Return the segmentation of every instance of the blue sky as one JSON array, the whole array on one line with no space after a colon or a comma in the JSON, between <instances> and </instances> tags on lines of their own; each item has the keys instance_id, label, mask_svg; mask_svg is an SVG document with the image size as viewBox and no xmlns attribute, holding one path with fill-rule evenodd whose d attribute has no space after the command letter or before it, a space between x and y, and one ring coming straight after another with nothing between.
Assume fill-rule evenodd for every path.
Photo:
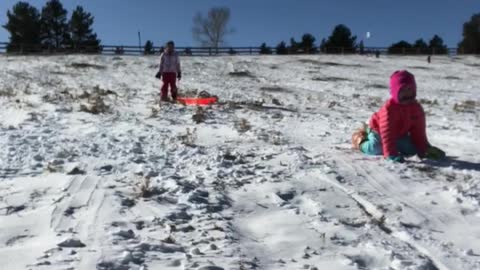
<instances>
[{"instance_id":1,"label":"blue sky","mask_svg":"<svg viewBox=\"0 0 480 270\"><path fill-rule=\"evenodd\" d=\"M440 35L449 47L455 47L462 37L462 25L475 13L480 13L480 0L405 0L401 1L385 0L252 0L172 0L168 1L158 0L65 0L61 2L69 12L77 5L81 5L96 17L94 28L104 45L138 45L138 30L142 36L142 44L149 38L158 46L171 39L179 46L196 46L191 33L193 15L199 11L205 13L210 7L225 6L230 8L232 14L230 24L236 31L227 38L228 46L257 46L264 42L273 47L284 39L288 43L291 37L299 40L303 33L310 33L317 38L317 44L331 33L334 26L341 23L346 24L359 39L364 39L365 46L387 46L400 40L414 41L419 38L429 39L435 34ZM14 0L0 0L0 24L6 24L6 12L18 1ZM40 9L47 0L33 0L28 2ZM1 27L0 32L0 41L8 41L9 34ZM366 39L366 32L371 32L371 37Z\"/></svg>"}]
</instances>

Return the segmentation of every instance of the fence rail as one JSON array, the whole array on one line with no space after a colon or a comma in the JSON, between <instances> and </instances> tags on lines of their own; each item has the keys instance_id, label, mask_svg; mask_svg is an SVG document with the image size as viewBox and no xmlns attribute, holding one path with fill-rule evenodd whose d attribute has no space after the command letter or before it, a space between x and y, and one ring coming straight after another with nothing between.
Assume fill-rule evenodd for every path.
<instances>
[{"instance_id":1,"label":"fence rail","mask_svg":"<svg viewBox=\"0 0 480 270\"><path fill-rule=\"evenodd\" d=\"M259 47L220 47L216 48L212 47L175 47L180 54L188 56L204 56L227 55L248 55L271 54L360 54L419 55L447 55L464 54L461 49L455 48L449 48L445 50L406 48L369 47L361 48L349 49L337 47L319 48L313 48L306 53L300 49L294 50L286 48L281 53L274 48L270 48L266 51ZM163 51L163 47L153 47L148 53L143 46L117 46L111 45L89 46L76 47L50 48L39 45L35 45L23 44L15 46L10 46L5 42L0 42L0 54L30 54L41 55L64 54L83 54L124 55L152 55L159 54Z\"/></svg>"}]
</instances>

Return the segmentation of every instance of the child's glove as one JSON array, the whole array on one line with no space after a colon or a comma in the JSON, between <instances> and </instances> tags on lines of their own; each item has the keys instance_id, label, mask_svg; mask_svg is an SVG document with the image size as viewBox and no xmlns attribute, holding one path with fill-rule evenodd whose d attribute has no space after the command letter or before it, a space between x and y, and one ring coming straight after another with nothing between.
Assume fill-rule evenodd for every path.
<instances>
[{"instance_id":1,"label":"child's glove","mask_svg":"<svg viewBox=\"0 0 480 270\"><path fill-rule=\"evenodd\" d=\"M405 161L403 156L390 156L386 159L389 161L391 161L397 163L404 163Z\"/></svg>"},{"instance_id":2,"label":"child's glove","mask_svg":"<svg viewBox=\"0 0 480 270\"><path fill-rule=\"evenodd\" d=\"M425 158L435 160L440 160L445 158L446 157L446 153L440 149L436 147L432 146L429 146L425 154Z\"/></svg>"},{"instance_id":3,"label":"child's glove","mask_svg":"<svg viewBox=\"0 0 480 270\"><path fill-rule=\"evenodd\" d=\"M162 72L156 72L158 73L154 76L158 79L161 79L162 74L160 73Z\"/></svg>"},{"instance_id":4,"label":"child's glove","mask_svg":"<svg viewBox=\"0 0 480 270\"><path fill-rule=\"evenodd\" d=\"M180 80L181 80L182 76L182 74L183 73L179 72L177 74L177 79Z\"/></svg>"}]
</instances>

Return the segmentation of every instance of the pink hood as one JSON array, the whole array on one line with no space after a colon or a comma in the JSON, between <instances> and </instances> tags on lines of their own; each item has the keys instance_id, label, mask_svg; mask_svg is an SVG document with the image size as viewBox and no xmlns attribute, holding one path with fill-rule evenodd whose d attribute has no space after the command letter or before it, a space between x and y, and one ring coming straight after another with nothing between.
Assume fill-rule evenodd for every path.
<instances>
[{"instance_id":1,"label":"pink hood","mask_svg":"<svg viewBox=\"0 0 480 270\"><path fill-rule=\"evenodd\" d=\"M390 89L391 99L395 102L393 103L399 104L399 100L398 98L400 90L405 87L409 87L413 89L416 96L416 84L414 75L409 72L405 70L400 70L402 71L396 71L391 75L390 80Z\"/></svg>"}]
</instances>

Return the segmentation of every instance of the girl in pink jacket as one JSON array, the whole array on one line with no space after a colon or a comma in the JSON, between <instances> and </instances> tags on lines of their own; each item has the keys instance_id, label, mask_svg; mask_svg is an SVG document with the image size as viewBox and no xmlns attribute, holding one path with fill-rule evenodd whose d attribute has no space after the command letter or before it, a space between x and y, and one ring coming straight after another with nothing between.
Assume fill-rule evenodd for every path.
<instances>
[{"instance_id":1,"label":"girl in pink jacket","mask_svg":"<svg viewBox=\"0 0 480 270\"><path fill-rule=\"evenodd\" d=\"M177 97L177 92L176 79L181 80L181 68L179 56L175 50L175 46L173 41L169 41L166 45L165 51L161 54L160 67L159 71L156 76L158 79L162 79L163 83L161 90L161 101L168 101L168 88L170 87L171 96L174 101Z\"/></svg>"},{"instance_id":2,"label":"girl in pink jacket","mask_svg":"<svg viewBox=\"0 0 480 270\"><path fill-rule=\"evenodd\" d=\"M352 137L352 141L354 148L361 150L363 153L371 155L383 155L386 159L398 162L403 162L405 157L417 155L421 158L441 159L445 157L445 153L441 150L429 144L426 133L426 121L423 109L416 99L416 84L414 76L406 70L394 72L390 79L390 91L391 97L382 107L378 112L374 113L370 120L369 125L366 129L362 129L354 133Z\"/></svg>"}]
</instances>

